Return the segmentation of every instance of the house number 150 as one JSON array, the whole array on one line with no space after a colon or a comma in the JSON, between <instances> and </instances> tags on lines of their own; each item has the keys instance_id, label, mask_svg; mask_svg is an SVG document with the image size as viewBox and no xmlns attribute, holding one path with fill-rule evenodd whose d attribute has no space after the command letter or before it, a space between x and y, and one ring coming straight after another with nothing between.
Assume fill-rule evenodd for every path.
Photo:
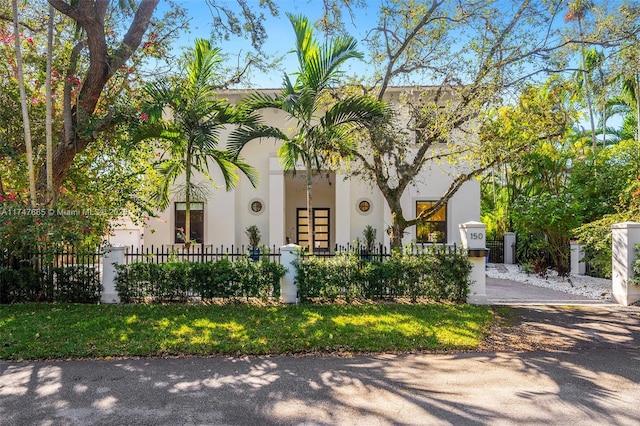
<instances>
[{"instance_id":1,"label":"house number 150","mask_svg":"<svg viewBox=\"0 0 640 426\"><path fill-rule=\"evenodd\" d=\"M484 238L484 237L483 233L479 233L473 232L469 234L471 240L480 240Z\"/></svg>"}]
</instances>

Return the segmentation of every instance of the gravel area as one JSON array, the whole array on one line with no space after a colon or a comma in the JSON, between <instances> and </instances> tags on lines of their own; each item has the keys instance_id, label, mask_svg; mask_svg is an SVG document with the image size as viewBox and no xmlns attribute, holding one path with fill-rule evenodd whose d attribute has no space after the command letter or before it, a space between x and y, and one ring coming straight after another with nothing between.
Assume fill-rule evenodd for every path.
<instances>
[{"instance_id":1,"label":"gravel area","mask_svg":"<svg viewBox=\"0 0 640 426\"><path fill-rule=\"evenodd\" d=\"M564 292L584 296L589 298L611 301L611 280L591 277L582 275L571 275L568 277L558 277L556 271L549 271L547 277L541 277L535 274L527 274L522 272L518 265L487 264L486 273L488 277L500 279L505 279L520 282Z\"/></svg>"}]
</instances>

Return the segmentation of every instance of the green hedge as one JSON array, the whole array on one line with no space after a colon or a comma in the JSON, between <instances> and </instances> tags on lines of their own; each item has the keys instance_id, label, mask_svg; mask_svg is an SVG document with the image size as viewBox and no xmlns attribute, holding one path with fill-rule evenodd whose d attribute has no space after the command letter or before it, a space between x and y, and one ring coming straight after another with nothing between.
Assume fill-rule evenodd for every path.
<instances>
[{"instance_id":1,"label":"green hedge","mask_svg":"<svg viewBox=\"0 0 640 426\"><path fill-rule=\"evenodd\" d=\"M246 256L233 262L225 259L213 262L186 262L150 263L137 262L125 265L116 265L116 289L122 302L127 303L146 302L185 301L191 298L213 299L218 298L226 299L255 298L266 299L280 297L280 280L287 270L277 263L265 260L253 261Z\"/></svg>"},{"instance_id":2,"label":"green hedge","mask_svg":"<svg viewBox=\"0 0 640 426\"><path fill-rule=\"evenodd\" d=\"M0 267L0 303L49 302L94 303L100 300L102 289L99 276L99 272L95 266L76 265L55 268L45 267L39 271L30 266L26 266L15 269L6 267Z\"/></svg>"},{"instance_id":3,"label":"green hedge","mask_svg":"<svg viewBox=\"0 0 640 426\"><path fill-rule=\"evenodd\" d=\"M470 274L472 266L464 250L456 250L446 247L437 246L420 254L396 251L385 261L364 261L354 253L345 253L328 258L311 256L303 258L296 263L298 293L301 300L317 299L332 301L339 298L348 301L355 299L389 299L405 297L415 301L419 298L426 298L436 301L446 301L458 303L464 303L470 287Z\"/></svg>"}]
</instances>

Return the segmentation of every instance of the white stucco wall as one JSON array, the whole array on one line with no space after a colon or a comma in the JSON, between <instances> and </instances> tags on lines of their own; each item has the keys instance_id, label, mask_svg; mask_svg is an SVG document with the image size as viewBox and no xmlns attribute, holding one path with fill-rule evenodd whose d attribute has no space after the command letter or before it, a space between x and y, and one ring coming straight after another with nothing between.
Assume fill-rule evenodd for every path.
<instances>
[{"instance_id":1,"label":"white stucco wall","mask_svg":"<svg viewBox=\"0 0 640 426\"><path fill-rule=\"evenodd\" d=\"M390 222L384 220L384 212L386 207L386 203L382 195L378 190L373 188L369 183L366 183L359 179L348 179L350 194L349 198L348 209L350 220L350 229L345 235L349 235L349 242L352 242L359 238L362 242L363 238L362 233L365 227L369 225L376 229L376 233L377 243L389 244L385 242L386 228L389 226ZM361 200L369 201L371 205L369 212L363 213L358 209L358 205Z\"/></svg>"},{"instance_id":2,"label":"white stucco wall","mask_svg":"<svg viewBox=\"0 0 640 426\"><path fill-rule=\"evenodd\" d=\"M295 243L295 208L306 206L305 187L284 175L276 153L278 146L274 141L262 140L249 143L241 153L246 162L257 168L260 179L258 188L253 188L246 177L241 176L239 185L232 192L226 192L217 164L211 164L209 172L220 188L210 190L211 195L205 203L205 244L216 247L247 246L248 240L244 232L249 225L257 225L262 235L261 244L278 247L284 244L287 236ZM391 223L389 210L381 193L375 188L357 178L347 178L340 170L330 176L331 186L327 185L326 175L313 187L313 206L318 207L329 207L331 211L331 246L352 243L358 238L362 239L362 232L366 225L376 228L378 241L388 246L389 240L386 230ZM402 205L407 218L415 217L417 200L439 200L451 183L451 166L434 164L425 169L414 185L409 185L402 198ZM464 184L449 202L447 208L447 228L448 243L460 243L458 224L470 221L480 221L480 185L476 180ZM143 232L144 245L173 244L174 206L172 202L168 209L149 221ZM291 131L292 123L285 120L285 115L278 111L270 110L263 113L265 122L279 127L285 131ZM231 91L223 93L233 104L248 92ZM358 201L367 199L371 204L371 211L365 214L358 210ZM405 244L416 240L416 228L411 226L403 240ZM258 213L252 212L250 206L255 199L262 202L263 210ZM221 134L221 141L227 140L228 131ZM173 196L171 201L183 201Z\"/></svg>"}]
</instances>

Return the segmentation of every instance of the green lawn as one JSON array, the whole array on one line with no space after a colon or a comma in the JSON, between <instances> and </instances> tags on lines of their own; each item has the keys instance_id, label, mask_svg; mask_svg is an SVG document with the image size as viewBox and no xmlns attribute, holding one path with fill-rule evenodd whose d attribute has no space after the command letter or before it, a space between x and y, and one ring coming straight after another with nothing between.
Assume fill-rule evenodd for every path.
<instances>
[{"instance_id":1,"label":"green lawn","mask_svg":"<svg viewBox=\"0 0 640 426\"><path fill-rule=\"evenodd\" d=\"M19 304L15 305L0 305L0 359L44 359L149 356L210 355L218 354L241 355L349 352L384 352L426 350L473 350L479 346L492 321L491 311L487 306L422 304L310 305L264 307L245 304L211 305L87 305L65 304Z\"/></svg>"}]
</instances>

